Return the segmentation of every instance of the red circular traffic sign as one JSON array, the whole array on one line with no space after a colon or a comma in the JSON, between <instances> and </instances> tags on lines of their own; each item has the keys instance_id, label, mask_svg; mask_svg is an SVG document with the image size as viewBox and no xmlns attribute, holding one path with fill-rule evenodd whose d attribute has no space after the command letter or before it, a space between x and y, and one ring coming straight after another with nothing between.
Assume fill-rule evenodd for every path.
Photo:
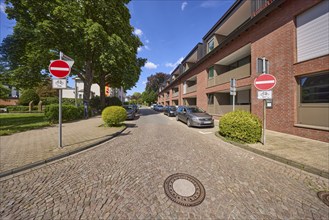
<instances>
[{"instance_id":1,"label":"red circular traffic sign","mask_svg":"<svg viewBox=\"0 0 329 220\"><path fill-rule=\"evenodd\" d=\"M259 76L254 80L254 86L259 90L269 90L273 88L276 84L276 79L273 75L269 74L263 74Z\"/></svg>"},{"instance_id":2,"label":"red circular traffic sign","mask_svg":"<svg viewBox=\"0 0 329 220\"><path fill-rule=\"evenodd\" d=\"M56 60L52 62L51 62L49 66L49 70L52 75L58 78L64 78L68 75L69 75L71 69L68 63L62 60Z\"/></svg>"}]
</instances>

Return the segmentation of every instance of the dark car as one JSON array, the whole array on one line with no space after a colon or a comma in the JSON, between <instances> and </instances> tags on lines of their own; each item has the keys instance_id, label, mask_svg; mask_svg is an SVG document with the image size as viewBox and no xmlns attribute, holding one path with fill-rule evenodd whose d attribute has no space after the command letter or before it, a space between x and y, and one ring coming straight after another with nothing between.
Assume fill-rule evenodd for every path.
<instances>
[{"instance_id":1,"label":"dark car","mask_svg":"<svg viewBox=\"0 0 329 220\"><path fill-rule=\"evenodd\" d=\"M139 107L135 104L130 105L132 106L136 114L137 113L138 113L139 108L137 108Z\"/></svg>"},{"instance_id":2,"label":"dark car","mask_svg":"<svg viewBox=\"0 0 329 220\"><path fill-rule=\"evenodd\" d=\"M122 106L125 108L127 115L127 119L130 120L128 119L133 120L135 118L135 114L136 114L134 107L131 105L126 105Z\"/></svg>"},{"instance_id":3,"label":"dark car","mask_svg":"<svg viewBox=\"0 0 329 220\"><path fill-rule=\"evenodd\" d=\"M162 106L164 105L158 105L154 107L154 110L161 112L162 112L164 107Z\"/></svg>"},{"instance_id":4,"label":"dark car","mask_svg":"<svg viewBox=\"0 0 329 220\"><path fill-rule=\"evenodd\" d=\"M176 116L176 109L178 109L174 106L166 106L163 111L165 115L168 115L169 117L174 116Z\"/></svg>"},{"instance_id":5,"label":"dark car","mask_svg":"<svg viewBox=\"0 0 329 220\"><path fill-rule=\"evenodd\" d=\"M214 127L214 121L211 115L210 115L201 109L196 106L179 106L177 110L176 117L177 122L178 120L182 121L187 124L188 127L194 126L197 127Z\"/></svg>"}]
</instances>

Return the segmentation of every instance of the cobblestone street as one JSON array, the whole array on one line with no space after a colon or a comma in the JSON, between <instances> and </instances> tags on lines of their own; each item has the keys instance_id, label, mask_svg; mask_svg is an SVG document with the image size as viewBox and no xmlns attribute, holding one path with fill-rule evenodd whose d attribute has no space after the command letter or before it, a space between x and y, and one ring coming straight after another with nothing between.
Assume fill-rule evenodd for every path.
<instances>
[{"instance_id":1,"label":"cobblestone street","mask_svg":"<svg viewBox=\"0 0 329 220\"><path fill-rule=\"evenodd\" d=\"M321 190L328 190L329 185L328 180L271 160L221 141L211 132L200 133L197 128L189 128L184 124L173 119L148 109L142 109L140 118L131 122L126 131L114 139L99 146L41 167L28 171L16 176L3 178L0 182L0 215L1 219L144 219L148 218L167 219L318 219L328 219L329 213L329 208L317 198L316 193ZM175 173L185 173L196 177L204 186L206 193L205 199L200 205L193 207L187 207L181 206L171 201L164 192L163 185L166 178Z\"/></svg>"}]
</instances>

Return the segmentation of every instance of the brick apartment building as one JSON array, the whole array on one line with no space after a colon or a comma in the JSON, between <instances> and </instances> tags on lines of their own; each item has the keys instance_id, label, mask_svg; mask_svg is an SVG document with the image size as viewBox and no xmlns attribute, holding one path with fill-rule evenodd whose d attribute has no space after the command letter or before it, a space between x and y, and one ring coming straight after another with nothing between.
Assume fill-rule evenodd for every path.
<instances>
[{"instance_id":1,"label":"brick apartment building","mask_svg":"<svg viewBox=\"0 0 329 220\"><path fill-rule=\"evenodd\" d=\"M259 74L257 68L257 59L265 57L269 63L268 72L276 77L277 83L273 90L273 107L266 110L268 129L323 141L329 142L329 11L329 0L237 0L202 39L202 43L197 44L176 69L172 72L169 81L159 90L158 103L166 105L197 105L217 118L228 112L232 111L232 97L230 93L230 78L236 78L237 93L235 99L235 108L252 112L262 118L263 114L263 100L257 99L257 90L253 84L254 80Z\"/></svg>"}]
</instances>

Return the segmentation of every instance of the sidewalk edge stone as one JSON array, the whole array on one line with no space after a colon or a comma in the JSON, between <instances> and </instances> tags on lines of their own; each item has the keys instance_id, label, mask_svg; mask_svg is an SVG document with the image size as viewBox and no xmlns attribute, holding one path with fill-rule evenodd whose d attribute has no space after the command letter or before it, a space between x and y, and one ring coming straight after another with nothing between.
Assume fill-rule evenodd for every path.
<instances>
[{"instance_id":1,"label":"sidewalk edge stone","mask_svg":"<svg viewBox=\"0 0 329 220\"><path fill-rule=\"evenodd\" d=\"M44 160L37 161L29 164L2 172L0 172L0 179L7 176L19 173L20 172L25 171L32 168L36 168L38 166L46 164L66 157L80 152L85 150L103 143L110 140L124 132L128 127L125 124L125 127L119 131L115 133L110 135L109 137L103 138L100 140L70 151L51 157Z\"/></svg>"},{"instance_id":2,"label":"sidewalk edge stone","mask_svg":"<svg viewBox=\"0 0 329 220\"><path fill-rule=\"evenodd\" d=\"M216 131L215 134L217 137L224 141L233 145L244 149L263 156L274 160L280 162L294 167L305 171L322 177L329 179L329 172L326 172L312 166L307 165L279 156L266 152L250 147L244 144L239 143L225 139L224 137L220 135L218 131Z\"/></svg>"}]
</instances>

